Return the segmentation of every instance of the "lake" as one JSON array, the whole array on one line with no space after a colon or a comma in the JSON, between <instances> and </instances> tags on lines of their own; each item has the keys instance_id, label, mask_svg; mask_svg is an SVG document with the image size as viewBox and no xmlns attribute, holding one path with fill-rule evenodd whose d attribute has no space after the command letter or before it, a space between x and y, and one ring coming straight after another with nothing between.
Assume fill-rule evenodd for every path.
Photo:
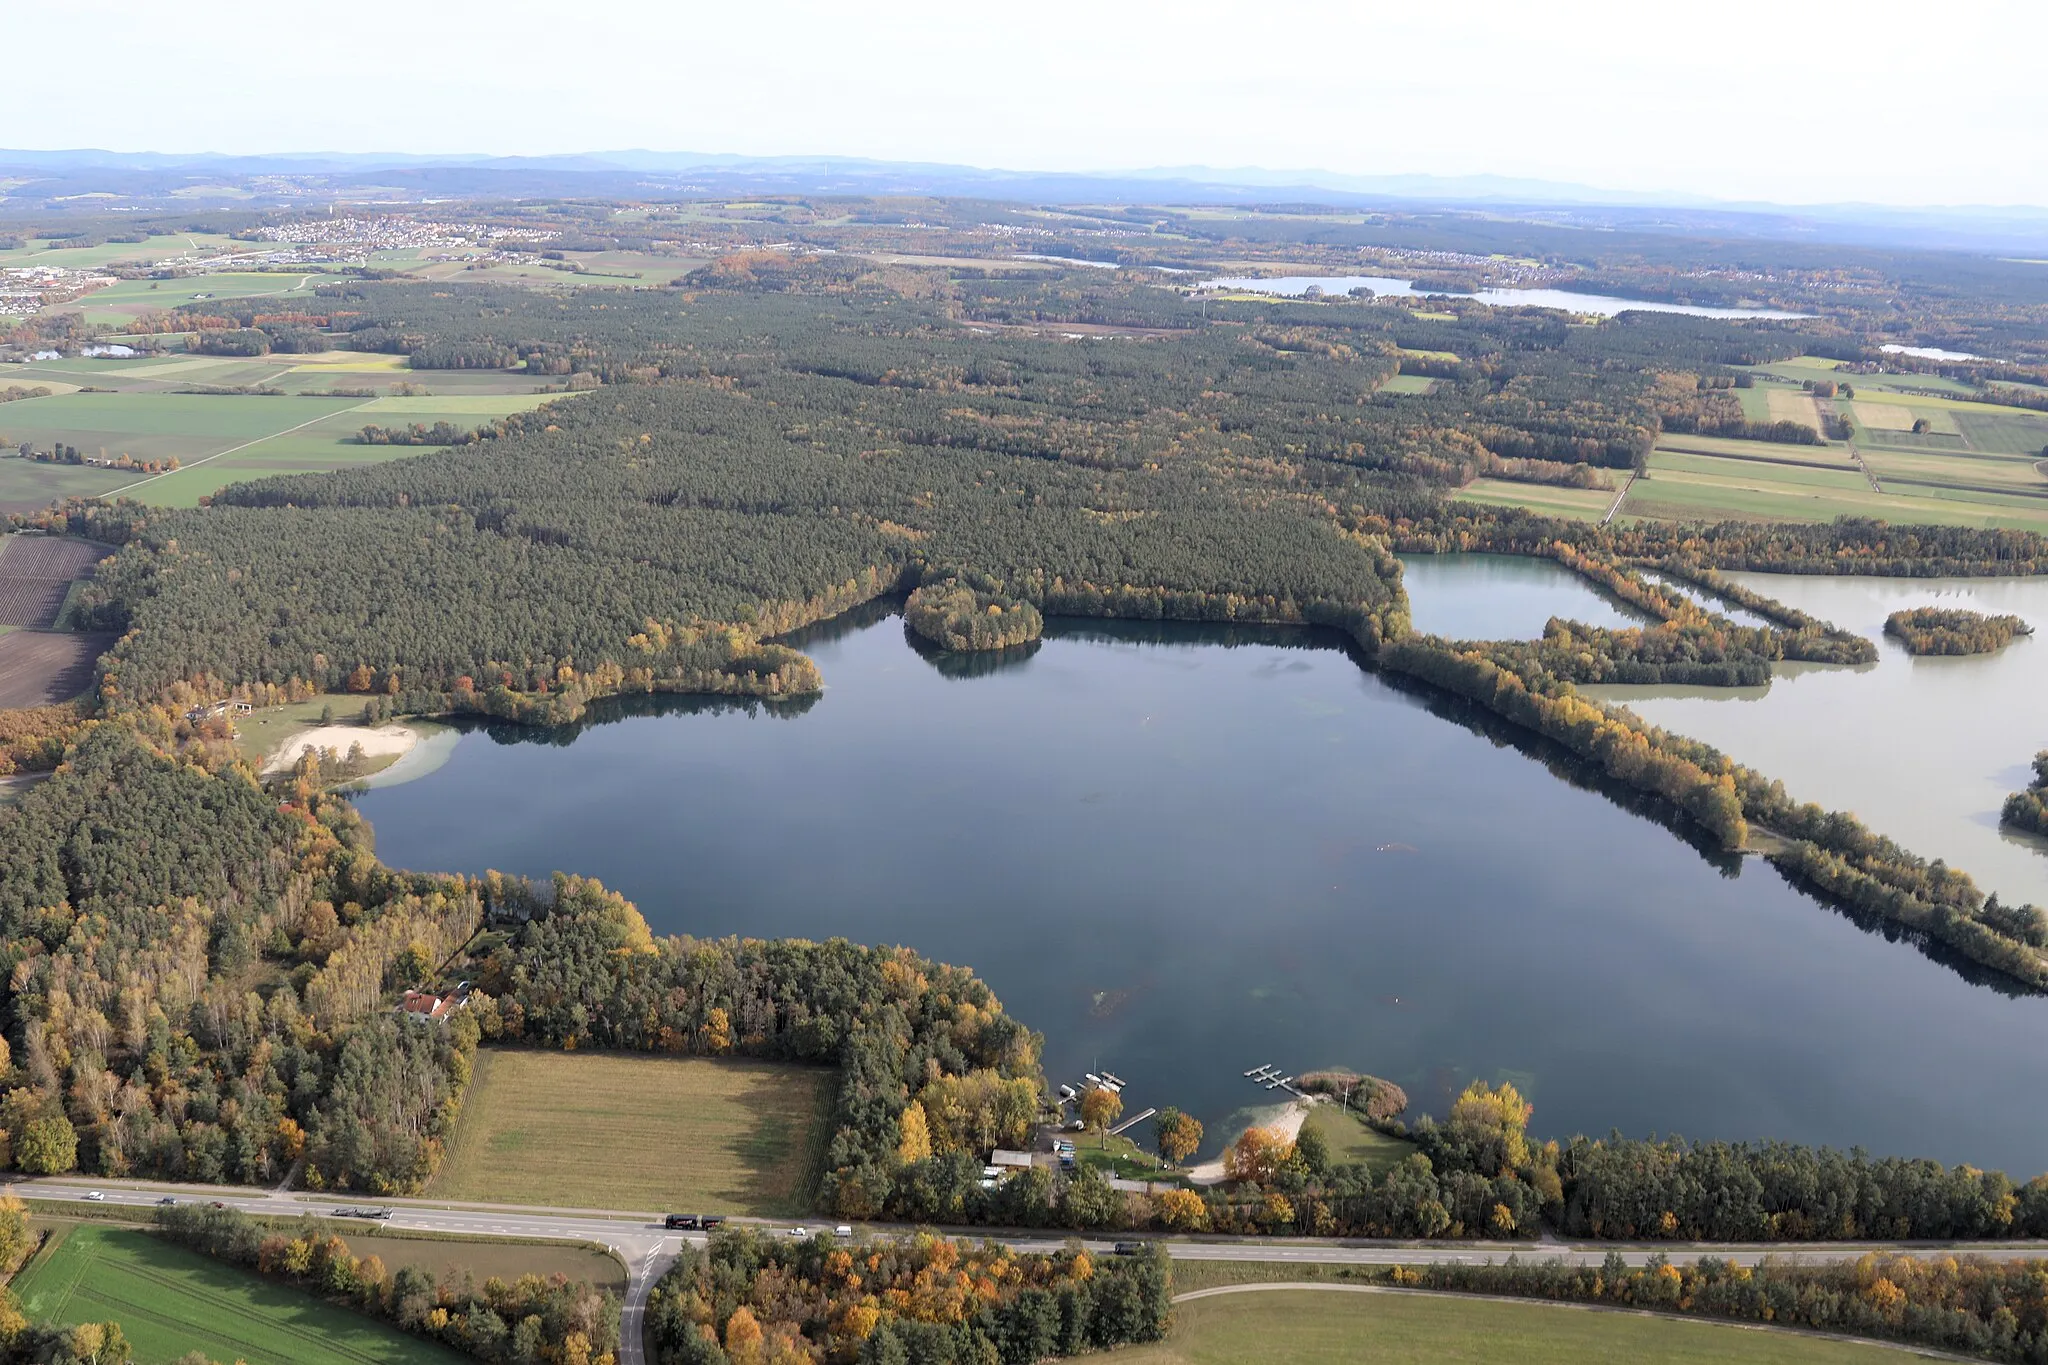
<instances>
[{"instance_id":1,"label":"lake","mask_svg":"<svg viewBox=\"0 0 2048 1365\"><path fill-rule=\"evenodd\" d=\"M2048 741L2048 578L1928 579L1731 574L1734 581L1877 641L1881 656L1875 665L1854 668L1782 664L1768 689L1588 688L1590 695L1624 702L1648 721L1714 744L1737 759L1782 780L1796 797L1855 812L1871 827L1927 858L1940 857L1970 872L1985 890L2048 907L2048 841L2001 829L1997 815L2006 795L2028 783L2032 758ZM1886 616L1900 609L1934 605L2021 616L2039 632L1990 655L1916 658L1882 632Z\"/></svg>"},{"instance_id":2,"label":"lake","mask_svg":"<svg viewBox=\"0 0 2048 1365\"><path fill-rule=\"evenodd\" d=\"M431 772L359 797L386 861L407 868L590 873L635 899L657 931L899 942L979 971L1016 1015L1042 1033L1052 1082L1107 1069L1128 1080L1127 1111L1176 1103L1210 1125L1209 1151L1266 1096L1240 1074L1269 1061L1289 1072L1343 1064L1394 1079L1437 1114L1469 1078L1513 1079L1535 1102L1534 1131L1789 1138L2008 1167L2024 1178L2048 1167L2039 1118L2048 1051L2023 1044L2048 1029L2048 998L2007 998L1820 905L1761 862L1701 851L1622 793L1609 798L1567 757L1507 734L1479 713L1390 684L1321 632L1052 621L1040 646L1002 659L933 657L913 647L893 612L872 606L795 638L824 670L824 696L792 710L677 699L614 705L575 731L470 729ZM1500 566L1466 559L1467 569L1413 578L1419 620L1483 620L1504 580Z\"/></svg>"},{"instance_id":3,"label":"lake","mask_svg":"<svg viewBox=\"0 0 2048 1365\"><path fill-rule=\"evenodd\" d=\"M1349 275L1335 276L1226 277L1204 280L1198 287L1299 297L1314 286L1328 295L1341 296L1360 286L1369 289L1376 295L1398 297L1439 297L1473 299L1498 307L1542 307L1612 317L1626 311L1664 312L1727 319L1799 319L1810 315L1773 310L1711 307L1641 300L1555 289L1489 289L1470 294L1434 289L1416 289L1409 281L1392 277Z\"/></svg>"}]
</instances>

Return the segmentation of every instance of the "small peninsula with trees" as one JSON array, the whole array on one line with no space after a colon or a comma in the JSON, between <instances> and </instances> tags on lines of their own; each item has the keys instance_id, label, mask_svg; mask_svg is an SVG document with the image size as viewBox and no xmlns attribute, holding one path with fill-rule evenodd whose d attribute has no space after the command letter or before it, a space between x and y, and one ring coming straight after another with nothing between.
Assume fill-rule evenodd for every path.
<instances>
[{"instance_id":1,"label":"small peninsula with trees","mask_svg":"<svg viewBox=\"0 0 2048 1365\"><path fill-rule=\"evenodd\" d=\"M1004 649L1038 640L1043 630L1043 616L1030 602L978 587L955 577L921 585L911 593L904 607L904 621L918 635L939 648L957 651L984 651Z\"/></svg>"},{"instance_id":2,"label":"small peninsula with trees","mask_svg":"<svg viewBox=\"0 0 2048 1365\"><path fill-rule=\"evenodd\" d=\"M1886 620L1885 633L1900 641L1914 655L1969 655L1995 652L2019 636L2030 635L2033 628L2017 615L1991 615L1958 608L1923 607L1894 612Z\"/></svg>"}]
</instances>

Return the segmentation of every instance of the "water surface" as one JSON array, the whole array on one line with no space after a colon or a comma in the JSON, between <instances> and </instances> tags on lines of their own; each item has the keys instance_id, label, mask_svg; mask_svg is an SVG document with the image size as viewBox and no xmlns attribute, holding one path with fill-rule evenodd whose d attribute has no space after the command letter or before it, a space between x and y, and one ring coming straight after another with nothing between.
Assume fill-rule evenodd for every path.
<instances>
[{"instance_id":1,"label":"water surface","mask_svg":"<svg viewBox=\"0 0 2048 1365\"><path fill-rule=\"evenodd\" d=\"M1854 812L1875 829L1925 857L1942 858L1969 871L1986 890L2048 907L2048 841L2002 830L1997 819L2004 797L2030 780L2029 760L2048 744L2048 578L1926 579L1730 574L1742 584L1879 642L1880 659L1874 667L1851 668L1781 665L1769 689L1592 688L1592 695L1623 701L1647 720L1716 745L1735 758L1783 780L1795 797ZM1898 610L1932 604L2022 616L2039 632L1988 656L1916 657L1881 632L1887 615Z\"/></svg>"},{"instance_id":2,"label":"water surface","mask_svg":"<svg viewBox=\"0 0 2048 1365\"><path fill-rule=\"evenodd\" d=\"M1608 628L1628 628L1654 619L1608 594L1555 561L1537 557L1487 553L1402 554L1403 581L1411 602L1411 622L1415 630L1459 640L1539 639L1552 615Z\"/></svg>"},{"instance_id":3,"label":"water surface","mask_svg":"<svg viewBox=\"0 0 2048 1365\"><path fill-rule=\"evenodd\" d=\"M1340 1063L1394 1078L1436 1113L1470 1077L1512 1078L1534 1098L1536 1130L1796 1138L2036 1171L2048 1166L2037 1098L2048 1085L2047 999L2005 997L1816 903L1761 863L1705 855L1658 821L1592 788L1574 764L1499 731L1485 718L1389 685L1321 634L1053 622L1037 650L963 663L913 649L899 619L868 611L801 640L828 680L823 698L793 710L699 702L615 706L581 731L473 730L426 776L361 796L385 859L403 867L597 875L637 901L657 931L895 941L980 971L1016 1015L1045 1034L1047 1072L1056 1083L1106 1068L1128 1079L1127 1110L1178 1103L1211 1125L1211 1151L1236 1112L1268 1098L1240 1074L1267 1061L1290 1071Z\"/></svg>"},{"instance_id":4,"label":"water surface","mask_svg":"<svg viewBox=\"0 0 2048 1365\"><path fill-rule=\"evenodd\" d=\"M1368 288L1374 295L1396 297L1438 297L1472 299L1498 307L1539 307L1612 317L1627 311L1660 312L1729 319L1799 319L1810 315L1766 309L1730 308L1677 304L1555 289L1498 288L1469 293L1417 287L1405 279L1365 275L1332 276L1224 277L1206 280L1198 287L1299 297L1313 286L1332 296L1345 295L1357 287Z\"/></svg>"}]
</instances>

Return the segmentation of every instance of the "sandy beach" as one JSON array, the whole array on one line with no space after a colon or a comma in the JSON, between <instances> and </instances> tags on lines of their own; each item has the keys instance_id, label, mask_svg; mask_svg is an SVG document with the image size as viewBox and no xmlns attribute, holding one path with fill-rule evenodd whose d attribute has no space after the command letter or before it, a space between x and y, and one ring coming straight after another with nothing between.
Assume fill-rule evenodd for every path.
<instances>
[{"instance_id":1,"label":"sandy beach","mask_svg":"<svg viewBox=\"0 0 2048 1365\"><path fill-rule=\"evenodd\" d=\"M401 725L386 725L370 728L353 725L325 725L312 728L295 735L266 761L264 772L275 773L289 771L301 755L311 749L328 749L345 756L353 746L360 745L365 755L372 758L403 756L419 742L420 736L416 731Z\"/></svg>"},{"instance_id":2,"label":"sandy beach","mask_svg":"<svg viewBox=\"0 0 2048 1365\"><path fill-rule=\"evenodd\" d=\"M1306 1119L1312 1102L1308 1100L1295 1100L1270 1122L1255 1125L1281 1134L1290 1141L1297 1137ZM1190 1168L1187 1177L1196 1185L1215 1185L1223 1182L1226 1178L1222 1156Z\"/></svg>"}]
</instances>

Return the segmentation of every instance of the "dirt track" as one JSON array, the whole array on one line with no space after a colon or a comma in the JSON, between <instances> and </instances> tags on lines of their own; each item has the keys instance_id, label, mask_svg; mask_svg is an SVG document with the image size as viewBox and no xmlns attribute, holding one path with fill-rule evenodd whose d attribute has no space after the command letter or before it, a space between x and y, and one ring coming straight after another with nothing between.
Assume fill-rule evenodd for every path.
<instances>
[{"instance_id":1,"label":"dirt track","mask_svg":"<svg viewBox=\"0 0 2048 1365\"><path fill-rule=\"evenodd\" d=\"M103 633L85 634L16 630L0 636L0 710L54 704L79 696L92 684L94 661L114 642L115 636Z\"/></svg>"}]
</instances>

